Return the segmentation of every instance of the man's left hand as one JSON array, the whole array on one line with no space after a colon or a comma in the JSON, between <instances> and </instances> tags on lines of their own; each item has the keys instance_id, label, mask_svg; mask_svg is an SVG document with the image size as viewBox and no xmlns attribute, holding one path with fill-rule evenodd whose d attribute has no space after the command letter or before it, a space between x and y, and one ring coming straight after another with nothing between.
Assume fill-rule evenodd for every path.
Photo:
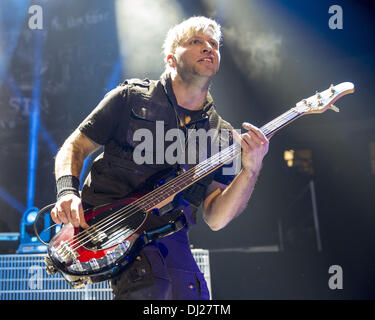
<instances>
[{"instance_id":1,"label":"man's left hand","mask_svg":"<svg viewBox=\"0 0 375 320\"><path fill-rule=\"evenodd\" d=\"M246 133L240 134L237 131L233 130L233 136L236 142L240 144L242 148L241 160L242 162L242 170L247 173L251 176L258 175L261 169L263 159L267 153L269 148L269 140L260 129L246 122L242 124L244 129L248 130Z\"/></svg>"}]
</instances>

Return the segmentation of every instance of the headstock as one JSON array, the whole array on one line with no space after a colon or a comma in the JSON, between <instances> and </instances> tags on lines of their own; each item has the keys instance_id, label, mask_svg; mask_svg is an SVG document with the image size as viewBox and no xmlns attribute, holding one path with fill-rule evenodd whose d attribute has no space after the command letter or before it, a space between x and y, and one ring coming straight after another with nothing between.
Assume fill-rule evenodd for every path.
<instances>
[{"instance_id":1,"label":"headstock","mask_svg":"<svg viewBox=\"0 0 375 320\"><path fill-rule=\"evenodd\" d=\"M339 109L332 104L343 96L350 93L354 93L354 84L350 82L344 82L334 86L332 85L327 89L321 92L318 92L314 95L297 103L295 108L293 110L301 114L324 113L327 109L331 109L336 112L339 112Z\"/></svg>"}]
</instances>

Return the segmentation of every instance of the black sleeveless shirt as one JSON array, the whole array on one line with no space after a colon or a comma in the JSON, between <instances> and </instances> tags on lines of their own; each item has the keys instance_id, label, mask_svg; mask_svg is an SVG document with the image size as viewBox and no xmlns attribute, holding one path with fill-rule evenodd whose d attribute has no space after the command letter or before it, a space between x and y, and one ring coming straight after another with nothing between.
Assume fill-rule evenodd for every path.
<instances>
[{"instance_id":1,"label":"black sleeveless shirt","mask_svg":"<svg viewBox=\"0 0 375 320\"><path fill-rule=\"evenodd\" d=\"M126 81L108 93L98 105L79 126L80 131L98 144L104 145L104 152L96 158L87 177L82 190L82 201L94 206L117 201L126 197L126 195L138 188L145 180L156 173L171 167L156 154L158 142L154 142L154 147L151 153L152 163L137 164L134 160L133 152L141 142L133 139L135 132L139 129L148 129L154 138L158 130L162 129L166 132L171 129L179 128L187 135L187 130L193 128L197 130L202 129L207 130L214 129L218 132L225 130L232 131L232 126L217 114L211 95L207 95L206 103L201 111L190 111L179 106L173 91L169 74L157 81L132 79ZM214 180L226 184L230 183L236 175L223 175L223 167L205 177L184 191L184 196L192 206L192 218L187 220L193 224L195 220L195 212L206 196L206 188ZM211 156L210 146L201 146L197 143L196 148L205 152L197 152L196 164L203 159L198 158ZM233 142L231 135L217 135L214 139L216 143L226 147ZM184 126L180 126L179 119L185 117L189 117L189 122ZM174 141L164 141L164 152ZM188 163L188 168L195 164Z\"/></svg>"}]
</instances>

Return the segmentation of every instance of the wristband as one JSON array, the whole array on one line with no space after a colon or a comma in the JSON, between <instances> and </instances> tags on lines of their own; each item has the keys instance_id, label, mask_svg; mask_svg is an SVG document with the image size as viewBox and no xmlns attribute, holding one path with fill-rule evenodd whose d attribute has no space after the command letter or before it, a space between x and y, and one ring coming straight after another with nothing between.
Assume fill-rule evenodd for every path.
<instances>
[{"instance_id":1,"label":"wristband","mask_svg":"<svg viewBox=\"0 0 375 320\"><path fill-rule=\"evenodd\" d=\"M57 200L58 200L63 196L67 194L74 194L78 196L80 196L79 192L79 188L80 182L78 178L72 175L64 175L66 176L62 176L57 180L56 184L57 190Z\"/></svg>"}]
</instances>

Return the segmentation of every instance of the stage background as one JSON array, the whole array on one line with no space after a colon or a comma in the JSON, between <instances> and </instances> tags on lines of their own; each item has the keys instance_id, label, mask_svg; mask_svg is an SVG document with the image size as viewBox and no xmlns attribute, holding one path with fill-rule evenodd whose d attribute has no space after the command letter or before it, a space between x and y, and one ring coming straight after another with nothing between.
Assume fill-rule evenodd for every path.
<instances>
[{"instance_id":1,"label":"stage background","mask_svg":"<svg viewBox=\"0 0 375 320\"><path fill-rule=\"evenodd\" d=\"M224 229L217 232L210 231L199 214L198 225L189 232L192 246L210 250L212 291L215 299L375 299L374 253L375 203L375 171L374 44L374 12L370 2L360 1L239 1L107 1L91 0L21 1L1 0L0 8L0 232L18 232L22 215L31 206L40 208L55 201L54 158L62 143L108 91L127 78L158 78L163 70L161 47L164 35L170 26L191 15L206 15L217 19L223 25L224 41L221 51L221 68L211 87L219 113L237 129L244 120L261 126L290 108L300 100L340 82L351 81L356 85L356 92L337 101L340 113L329 111L323 114L303 117L274 136L251 200L245 211ZM329 267L340 265L343 272L343 289L329 289ZM41 30L31 28L29 7L37 4L42 8L43 22ZM329 8L334 5L341 7L343 15L342 29L331 29ZM285 150L295 150L296 160L294 167L288 167L284 159ZM315 190L318 224L314 220L311 181ZM89 168L88 160L82 179Z\"/></svg>"}]
</instances>

